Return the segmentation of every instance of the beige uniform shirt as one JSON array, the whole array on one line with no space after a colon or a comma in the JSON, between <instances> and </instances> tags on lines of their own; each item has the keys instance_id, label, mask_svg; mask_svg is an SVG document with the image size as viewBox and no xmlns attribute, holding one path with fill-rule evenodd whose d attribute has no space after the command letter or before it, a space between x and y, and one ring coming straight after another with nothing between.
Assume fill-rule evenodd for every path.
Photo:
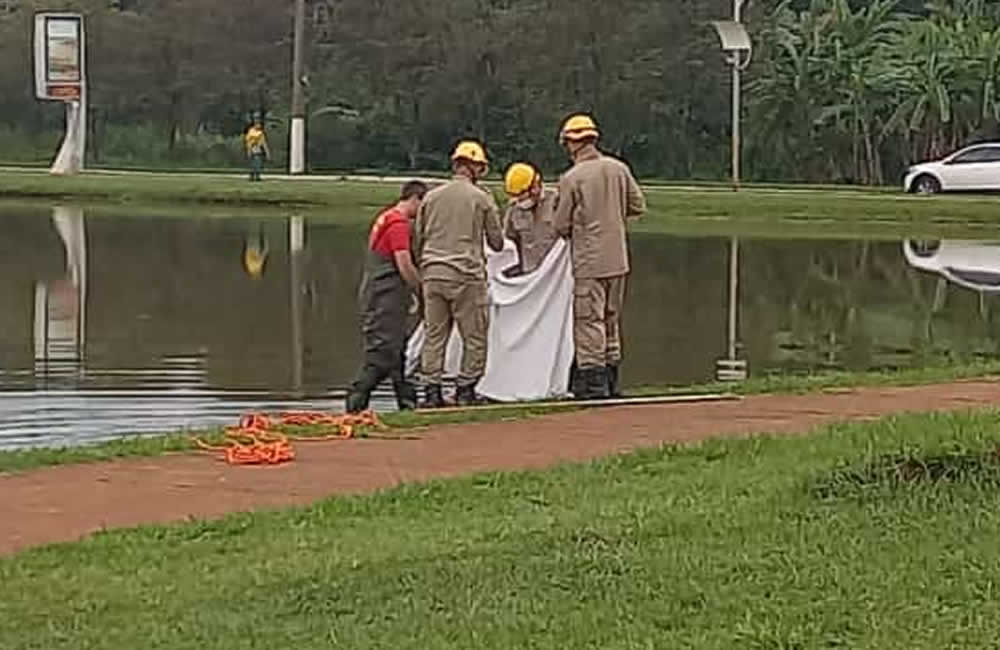
<instances>
[{"instance_id":1,"label":"beige uniform shirt","mask_svg":"<svg viewBox=\"0 0 1000 650\"><path fill-rule=\"evenodd\" d=\"M525 273L531 273L539 267L559 237L555 227L555 211L559 194L554 189L545 189L536 206L529 210L520 209L513 201L508 208L505 217L505 236L515 242L518 249L521 271Z\"/></svg>"},{"instance_id":2,"label":"beige uniform shirt","mask_svg":"<svg viewBox=\"0 0 1000 650\"><path fill-rule=\"evenodd\" d=\"M428 192L423 201L416 220L413 235L413 250L423 279L465 281L486 280L484 236L492 250L502 251L503 239L498 206L490 193L464 177L457 177L450 182Z\"/></svg>"},{"instance_id":3,"label":"beige uniform shirt","mask_svg":"<svg viewBox=\"0 0 1000 650\"><path fill-rule=\"evenodd\" d=\"M646 207L644 196L629 168L623 162L594 150L578 160L576 164L561 177L559 185L559 199L555 218L557 233L570 237L574 277L589 279L614 277L627 274L630 270L626 236L626 218L642 215Z\"/></svg>"}]
</instances>

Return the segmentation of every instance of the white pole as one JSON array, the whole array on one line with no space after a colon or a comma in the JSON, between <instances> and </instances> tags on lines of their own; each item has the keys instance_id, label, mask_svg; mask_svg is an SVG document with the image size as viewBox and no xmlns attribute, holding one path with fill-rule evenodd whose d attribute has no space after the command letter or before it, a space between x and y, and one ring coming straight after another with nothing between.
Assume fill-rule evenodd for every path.
<instances>
[{"instance_id":1,"label":"white pole","mask_svg":"<svg viewBox=\"0 0 1000 650\"><path fill-rule=\"evenodd\" d=\"M294 36L293 53L293 86L290 137L290 147L289 170L291 174L302 174L305 170L305 149L306 145L305 130L305 96L303 84L305 23L305 0L295 0Z\"/></svg>"},{"instance_id":2,"label":"white pole","mask_svg":"<svg viewBox=\"0 0 1000 650\"><path fill-rule=\"evenodd\" d=\"M734 50L733 57L732 82L732 176L733 189L738 190L740 186L741 118L741 75L739 67L739 53Z\"/></svg>"},{"instance_id":3,"label":"white pole","mask_svg":"<svg viewBox=\"0 0 1000 650\"><path fill-rule=\"evenodd\" d=\"M62 144L50 170L52 175L74 175L79 173L84 169L85 161L87 121L87 103L85 86L82 86L80 101L66 102L66 133Z\"/></svg>"},{"instance_id":4,"label":"white pole","mask_svg":"<svg viewBox=\"0 0 1000 650\"><path fill-rule=\"evenodd\" d=\"M77 100L66 102L66 133L59 151L50 169L50 173L54 175L75 175L84 170L85 160L87 129L87 88L86 39L84 22L81 18L79 23L80 71L80 95Z\"/></svg>"}]
</instances>

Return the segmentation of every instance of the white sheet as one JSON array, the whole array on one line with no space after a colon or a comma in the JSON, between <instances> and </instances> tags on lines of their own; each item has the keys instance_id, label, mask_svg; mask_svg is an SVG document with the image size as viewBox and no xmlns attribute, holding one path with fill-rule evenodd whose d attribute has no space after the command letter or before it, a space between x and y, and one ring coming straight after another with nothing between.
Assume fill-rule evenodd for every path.
<instances>
[{"instance_id":1,"label":"white sheet","mask_svg":"<svg viewBox=\"0 0 1000 650\"><path fill-rule=\"evenodd\" d=\"M488 250L487 264L490 304L490 320L487 368L476 390L483 396L502 402L543 400L564 397L568 394L568 376L574 353L572 335L573 278L569 247L564 240L558 240L538 270L528 275L511 278L502 275L502 271L517 263L516 247L508 240L502 252L494 253ZM457 376L461 361L461 338L456 329L452 333L446 351L445 376ZM415 374L419 367L419 359L424 339L424 328L421 322L407 345L407 374Z\"/></svg>"}]
</instances>

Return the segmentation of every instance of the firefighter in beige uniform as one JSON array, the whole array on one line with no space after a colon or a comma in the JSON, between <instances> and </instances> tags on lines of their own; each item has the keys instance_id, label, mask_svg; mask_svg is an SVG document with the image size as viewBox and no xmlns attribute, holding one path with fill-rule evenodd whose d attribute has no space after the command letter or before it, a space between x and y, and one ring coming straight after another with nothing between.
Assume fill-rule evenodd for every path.
<instances>
[{"instance_id":1,"label":"firefighter in beige uniform","mask_svg":"<svg viewBox=\"0 0 1000 650\"><path fill-rule=\"evenodd\" d=\"M505 189L511 201L504 218L504 233L507 238L514 242L517 248L519 263L517 270L519 274L529 274L538 269L559 237L555 228L554 217L558 194L554 189L543 187L541 174L531 165L524 163L514 163L508 170L505 176Z\"/></svg>"},{"instance_id":2,"label":"firefighter in beige uniform","mask_svg":"<svg viewBox=\"0 0 1000 650\"><path fill-rule=\"evenodd\" d=\"M429 192L421 205L413 235L413 247L423 281L424 313L426 337L422 353L422 372L426 385L426 406L433 408L444 406L441 384L444 369L446 345L454 323L457 327L464 343L456 399L461 406L477 403L475 388L485 371L487 355L488 315L488 299L484 239L494 251L502 251L503 239L498 206L490 193L476 184L488 172L488 162L483 148L478 142L466 141L459 144L452 155L454 180Z\"/></svg>"},{"instance_id":3,"label":"firefighter in beige uniform","mask_svg":"<svg viewBox=\"0 0 1000 650\"><path fill-rule=\"evenodd\" d=\"M623 162L601 153L596 146L599 136L597 126L589 116L577 115L568 119L561 130L560 139L575 164L560 178L556 225L559 234L570 237L574 279L574 340L577 370L571 389L577 399L599 399L618 394L618 370L622 357L620 322L627 276L630 271L625 219L638 216L645 211L645 200L637 182L629 169Z\"/></svg>"}]
</instances>

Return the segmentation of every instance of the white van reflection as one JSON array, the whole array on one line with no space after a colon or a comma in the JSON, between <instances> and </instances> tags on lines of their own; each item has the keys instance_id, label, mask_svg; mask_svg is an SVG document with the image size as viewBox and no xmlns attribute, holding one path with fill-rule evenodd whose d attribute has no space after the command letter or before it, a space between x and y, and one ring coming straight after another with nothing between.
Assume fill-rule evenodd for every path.
<instances>
[{"instance_id":1,"label":"white van reflection","mask_svg":"<svg viewBox=\"0 0 1000 650\"><path fill-rule=\"evenodd\" d=\"M936 273L953 283L978 292L1000 293L1000 242L964 240L924 240L908 239L903 241L903 249L906 260L912 267L925 271Z\"/></svg>"}]
</instances>

